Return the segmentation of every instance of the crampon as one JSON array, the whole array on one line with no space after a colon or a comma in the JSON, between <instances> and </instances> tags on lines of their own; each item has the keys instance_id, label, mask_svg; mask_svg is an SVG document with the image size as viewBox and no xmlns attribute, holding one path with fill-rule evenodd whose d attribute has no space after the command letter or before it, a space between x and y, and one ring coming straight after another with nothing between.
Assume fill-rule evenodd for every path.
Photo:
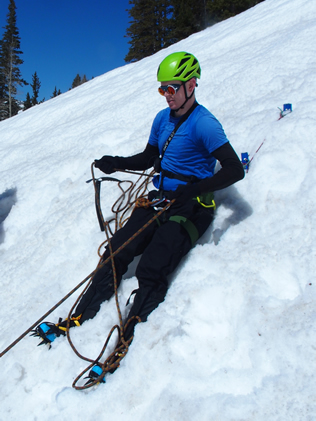
<instances>
[{"instance_id":1,"label":"crampon","mask_svg":"<svg viewBox=\"0 0 316 421\"><path fill-rule=\"evenodd\" d=\"M65 331L59 329L58 325L54 324L50 322L43 322L34 329L31 336L33 336L41 338L43 340L37 346L45 344L49 346L49 348L51 347L51 343L58 337L61 335L65 336Z\"/></svg>"},{"instance_id":2,"label":"crampon","mask_svg":"<svg viewBox=\"0 0 316 421\"><path fill-rule=\"evenodd\" d=\"M89 379L85 384L85 386L90 385L88 384L94 383L98 384L106 382L106 375L113 374L120 365L120 362L124 356L127 354L119 348L119 349L114 352L109 358L105 364L105 368L99 363L94 365L85 379Z\"/></svg>"},{"instance_id":3,"label":"crampon","mask_svg":"<svg viewBox=\"0 0 316 421\"><path fill-rule=\"evenodd\" d=\"M103 374L103 370L101 366L100 365L97 365L93 366L88 375L85 379L89 379L88 380L85 384L85 386L90 384L94 382ZM105 378L105 374L96 384L103 383L107 382L106 381Z\"/></svg>"},{"instance_id":4,"label":"crampon","mask_svg":"<svg viewBox=\"0 0 316 421\"><path fill-rule=\"evenodd\" d=\"M41 345L45 344L51 347L51 344L57 337L66 335L67 327L67 320L62 321L61 317L57 324L49 322L44 322L37 326L32 332L32 336L39 337L43 340L37 345ZM80 317L76 318L71 318L70 320L69 327L80 326L79 321Z\"/></svg>"}]
</instances>

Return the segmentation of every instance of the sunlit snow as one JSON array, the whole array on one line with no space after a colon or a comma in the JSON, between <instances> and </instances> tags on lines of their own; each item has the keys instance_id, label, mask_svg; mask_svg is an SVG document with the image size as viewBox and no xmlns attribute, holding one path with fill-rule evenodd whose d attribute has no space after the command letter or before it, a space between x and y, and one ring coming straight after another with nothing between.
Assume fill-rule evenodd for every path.
<instances>
[{"instance_id":1,"label":"sunlit snow","mask_svg":"<svg viewBox=\"0 0 316 421\"><path fill-rule=\"evenodd\" d=\"M248 152L253 160L244 180L216 194L217 215L210 229L183 261L172 278L166 299L144 324L138 325L132 346L116 372L108 377L106 384L81 392L71 387L73 381L88 363L77 357L64 337L56 339L51 350L38 346L38 339L26 336L0 359L0 421L21 420L238 421L315 420L316 370L315 274L316 176L315 164L316 102L316 2L311 0L267 0L242 14L218 24L150 57L104 74L67 93L0 123L0 286L1 352L60 300L94 269L98 261L97 248L105 239L95 215L93 186L85 181L91 177L90 166L94 159L106 154L127 156L142 151L147 142L153 118L167 104L157 92L156 71L161 60L173 51L190 51L200 59L202 74L196 98L218 118L237 153ZM97 357L110 330L118 321L114 299L103 304L97 317L70 332L73 342L83 355L92 359ZM108 182L102 185L102 206L105 218L111 217L111 206L120 194L116 184ZM119 299L124 315L126 299L137 285L132 266L119 290ZM47 318L53 322L67 315L80 291L79 290ZM293 112L280 119L280 111L285 103L292 103ZM132 178L118 173L119 178Z\"/></svg>"}]
</instances>

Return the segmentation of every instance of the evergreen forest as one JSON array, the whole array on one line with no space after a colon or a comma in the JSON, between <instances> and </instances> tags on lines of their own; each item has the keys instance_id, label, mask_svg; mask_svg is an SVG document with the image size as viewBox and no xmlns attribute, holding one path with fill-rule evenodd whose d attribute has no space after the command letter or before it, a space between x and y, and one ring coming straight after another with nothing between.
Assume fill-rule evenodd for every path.
<instances>
[{"instance_id":1,"label":"evergreen forest","mask_svg":"<svg viewBox=\"0 0 316 421\"><path fill-rule=\"evenodd\" d=\"M146 57L218 22L236 15L265 0L129 0L129 7L126 11L129 17L129 26L126 30L126 37L128 38L129 50L124 59L127 63L134 62ZM23 111L45 101L45 98L40 99L40 92L41 82L38 74L35 70L30 81L26 81L22 76L20 67L24 62L17 20L16 5L14 0L8 0L8 10L6 21L0 41L0 121L16 115L19 111ZM81 76L77 73L69 89L73 89L88 81L86 75ZM17 99L18 87L29 85L31 92L27 92L25 100L21 101ZM61 91L55 86L51 98L61 95Z\"/></svg>"}]
</instances>

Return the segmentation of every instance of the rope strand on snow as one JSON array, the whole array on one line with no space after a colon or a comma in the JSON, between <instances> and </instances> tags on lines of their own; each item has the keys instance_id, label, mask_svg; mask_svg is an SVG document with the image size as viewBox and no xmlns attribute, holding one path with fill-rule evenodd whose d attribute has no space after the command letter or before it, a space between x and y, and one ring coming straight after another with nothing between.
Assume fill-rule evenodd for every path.
<instances>
[{"instance_id":1,"label":"rope strand on snow","mask_svg":"<svg viewBox=\"0 0 316 421\"><path fill-rule=\"evenodd\" d=\"M113 326L98 356L95 360L82 356L74 346L69 334L69 330L71 315L81 297L89 286L92 279L75 303L69 312L66 331L68 340L70 345L78 357L92 363L76 377L72 385L75 389L80 390L89 388L99 383L106 373L113 371L119 366L120 362L126 355L133 337L126 341L124 337L124 333L127 327L135 318L140 322L140 318L135 316L129 319L124 326L118 299L118 291L116 271L114 260L114 256L125 247L144 230L161 215L164 211L168 209L174 201L172 201L159 211L132 236L114 252L111 247L110 236L109 222L104 221L104 228L107 238L106 242L109 248L110 256L97 267L100 268L111 260L113 274L115 299L119 320L119 325ZM139 194L139 192L143 192L144 187L147 188L148 181L145 181L134 191L135 184L129 192L128 201L127 206L122 209L120 207L121 202L119 199L113 206L111 210L115 212L117 217L119 212L126 212L126 208L130 209L133 205L142 206L150 206L151 202L144 198L143 193ZM83 386L76 386L81 377L96 364L100 365L102 369L101 375L95 379L90 381ZM115 349L101 365L99 362L106 349L110 339L115 330L118 330L119 336L118 342ZM118 212L113 209L117 203L119 203ZM98 205L99 207L98 212L102 213L99 201ZM136 198L132 201L132 193ZM94 179L93 167L92 165L92 175ZM116 221L116 226L119 224Z\"/></svg>"},{"instance_id":2,"label":"rope strand on snow","mask_svg":"<svg viewBox=\"0 0 316 421\"><path fill-rule=\"evenodd\" d=\"M119 198L112 207L112 211L116 216L109 221L105 222L102 215L104 226L108 229L110 234L113 235L110 225L111 221L115 221L115 231L123 226L128 219L128 213L135 204L142 206L141 199L146 191L151 175L146 175L148 180L141 182L140 186L136 188L137 183L140 181L141 177L134 183L128 180L122 181L118 180L118 185L122 193ZM71 314L74 308L90 284L92 278L98 270L111 260L138 235L171 206L173 200L161 210L129 239L114 252L111 250L109 257L105 260L100 259L96 269L92 272L40 318L0 353L0 358L3 356L17 344L55 310L71 296L75 292L88 281L90 281L84 290L80 295L73 306L69 314ZM122 320L120 312L120 327L114 326L108 337L104 346L105 350L109 340L114 330L118 328L120 333L126 329L128 322L123 329L123 324ZM68 316L67 329L67 337L71 346L72 344L69 334L69 318ZM93 361L83 356L73 347L76 354L81 358L91 362ZM99 246L98 253L101 258L100 251L104 244L109 243L109 235L105 242ZM125 191L121 185L126 182L130 184L129 188ZM96 181L93 170L93 163L91 167L95 189L96 187ZM115 276L115 280L116 296L117 298L117 281ZM104 351L100 351L100 355L96 361L102 357ZM101 214L102 214L99 200L96 206L99 206ZM112 353L108 358L109 362L112 357ZM113 368L112 363L109 364L110 369ZM151 202L147 201L146 205L149 206ZM125 346L130 344L125 341ZM115 361L118 362L122 359L120 358ZM78 379L83 375L81 374ZM118 300L116 299L118 305ZM124 206L125 199L126 201Z\"/></svg>"}]
</instances>

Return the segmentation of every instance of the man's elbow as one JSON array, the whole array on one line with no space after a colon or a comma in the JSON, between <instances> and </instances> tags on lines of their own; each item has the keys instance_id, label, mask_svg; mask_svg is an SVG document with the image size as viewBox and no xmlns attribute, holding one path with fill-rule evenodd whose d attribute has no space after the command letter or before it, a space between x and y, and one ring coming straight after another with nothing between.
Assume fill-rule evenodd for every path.
<instances>
[{"instance_id":1,"label":"man's elbow","mask_svg":"<svg viewBox=\"0 0 316 421\"><path fill-rule=\"evenodd\" d=\"M237 182L238 181L242 180L245 176L245 171L243 165L241 164L238 170L238 178Z\"/></svg>"},{"instance_id":2,"label":"man's elbow","mask_svg":"<svg viewBox=\"0 0 316 421\"><path fill-rule=\"evenodd\" d=\"M245 173L244 168L241 162L239 160L238 164L237 162L235 162L233 167L234 179L235 179L234 183L239 181L243 179L245 177Z\"/></svg>"}]
</instances>

